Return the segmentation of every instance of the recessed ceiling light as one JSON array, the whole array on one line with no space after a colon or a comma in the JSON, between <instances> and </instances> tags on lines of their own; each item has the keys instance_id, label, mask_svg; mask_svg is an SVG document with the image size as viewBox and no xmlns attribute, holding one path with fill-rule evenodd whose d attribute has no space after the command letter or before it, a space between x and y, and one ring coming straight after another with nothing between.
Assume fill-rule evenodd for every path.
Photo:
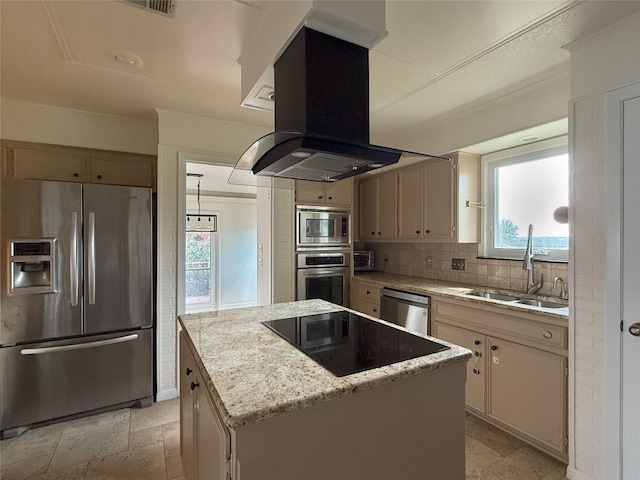
<instances>
[{"instance_id":1,"label":"recessed ceiling light","mask_svg":"<svg viewBox=\"0 0 640 480\"><path fill-rule=\"evenodd\" d=\"M519 138L518 141L523 143L527 143L535 141L539 139L541 137L540 136L536 134L531 134L533 135L529 135Z\"/></svg>"},{"instance_id":2,"label":"recessed ceiling light","mask_svg":"<svg viewBox=\"0 0 640 480\"><path fill-rule=\"evenodd\" d=\"M138 56L134 54L130 53L119 53L114 55L115 61L119 63L128 67L141 67L143 64L143 60Z\"/></svg>"},{"instance_id":3,"label":"recessed ceiling light","mask_svg":"<svg viewBox=\"0 0 640 480\"><path fill-rule=\"evenodd\" d=\"M310 156L312 154L308 152L293 152L292 154L291 152L291 156L298 158L306 158Z\"/></svg>"}]
</instances>

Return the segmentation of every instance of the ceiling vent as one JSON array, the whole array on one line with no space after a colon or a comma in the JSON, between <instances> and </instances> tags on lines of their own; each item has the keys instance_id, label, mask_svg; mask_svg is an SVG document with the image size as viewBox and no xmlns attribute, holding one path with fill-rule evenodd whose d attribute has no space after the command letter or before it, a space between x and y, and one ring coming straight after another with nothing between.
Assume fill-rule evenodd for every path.
<instances>
[{"instance_id":1,"label":"ceiling vent","mask_svg":"<svg viewBox=\"0 0 640 480\"><path fill-rule=\"evenodd\" d=\"M173 18L175 12L176 4L176 0L125 0L129 3L136 6Z\"/></svg>"}]
</instances>

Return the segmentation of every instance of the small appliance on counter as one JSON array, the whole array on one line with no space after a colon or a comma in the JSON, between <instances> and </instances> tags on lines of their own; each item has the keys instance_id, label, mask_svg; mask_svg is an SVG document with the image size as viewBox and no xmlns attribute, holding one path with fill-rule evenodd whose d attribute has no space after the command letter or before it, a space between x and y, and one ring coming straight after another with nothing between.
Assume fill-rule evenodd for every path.
<instances>
[{"instance_id":1,"label":"small appliance on counter","mask_svg":"<svg viewBox=\"0 0 640 480\"><path fill-rule=\"evenodd\" d=\"M375 255L374 251L366 251L362 250L360 251L354 251L353 256L353 264L355 272L366 271L373 271L375 266Z\"/></svg>"}]
</instances>

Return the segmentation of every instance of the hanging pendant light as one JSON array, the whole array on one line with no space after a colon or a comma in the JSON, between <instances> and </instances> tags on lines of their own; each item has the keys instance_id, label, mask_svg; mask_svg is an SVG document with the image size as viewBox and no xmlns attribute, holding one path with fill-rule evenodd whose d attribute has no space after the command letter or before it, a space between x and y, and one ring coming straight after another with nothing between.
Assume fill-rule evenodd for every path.
<instances>
[{"instance_id":1,"label":"hanging pendant light","mask_svg":"<svg viewBox=\"0 0 640 480\"><path fill-rule=\"evenodd\" d=\"M197 191L198 214L188 213L186 215L186 230L190 231L213 232L217 232L217 215L201 214L200 203L200 185L201 179L204 175L203 174L187 173L188 177L198 177Z\"/></svg>"}]
</instances>

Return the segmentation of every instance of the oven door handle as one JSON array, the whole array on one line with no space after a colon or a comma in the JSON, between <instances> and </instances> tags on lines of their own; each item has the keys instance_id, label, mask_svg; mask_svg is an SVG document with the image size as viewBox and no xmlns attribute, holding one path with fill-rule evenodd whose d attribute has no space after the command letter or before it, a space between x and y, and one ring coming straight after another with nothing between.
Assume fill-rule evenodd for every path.
<instances>
[{"instance_id":1,"label":"oven door handle","mask_svg":"<svg viewBox=\"0 0 640 480\"><path fill-rule=\"evenodd\" d=\"M300 273L305 276L327 276L327 274L343 275L348 275L348 268L339 267L337 268L327 268L317 269L319 268L311 269L299 269Z\"/></svg>"}]
</instances>

